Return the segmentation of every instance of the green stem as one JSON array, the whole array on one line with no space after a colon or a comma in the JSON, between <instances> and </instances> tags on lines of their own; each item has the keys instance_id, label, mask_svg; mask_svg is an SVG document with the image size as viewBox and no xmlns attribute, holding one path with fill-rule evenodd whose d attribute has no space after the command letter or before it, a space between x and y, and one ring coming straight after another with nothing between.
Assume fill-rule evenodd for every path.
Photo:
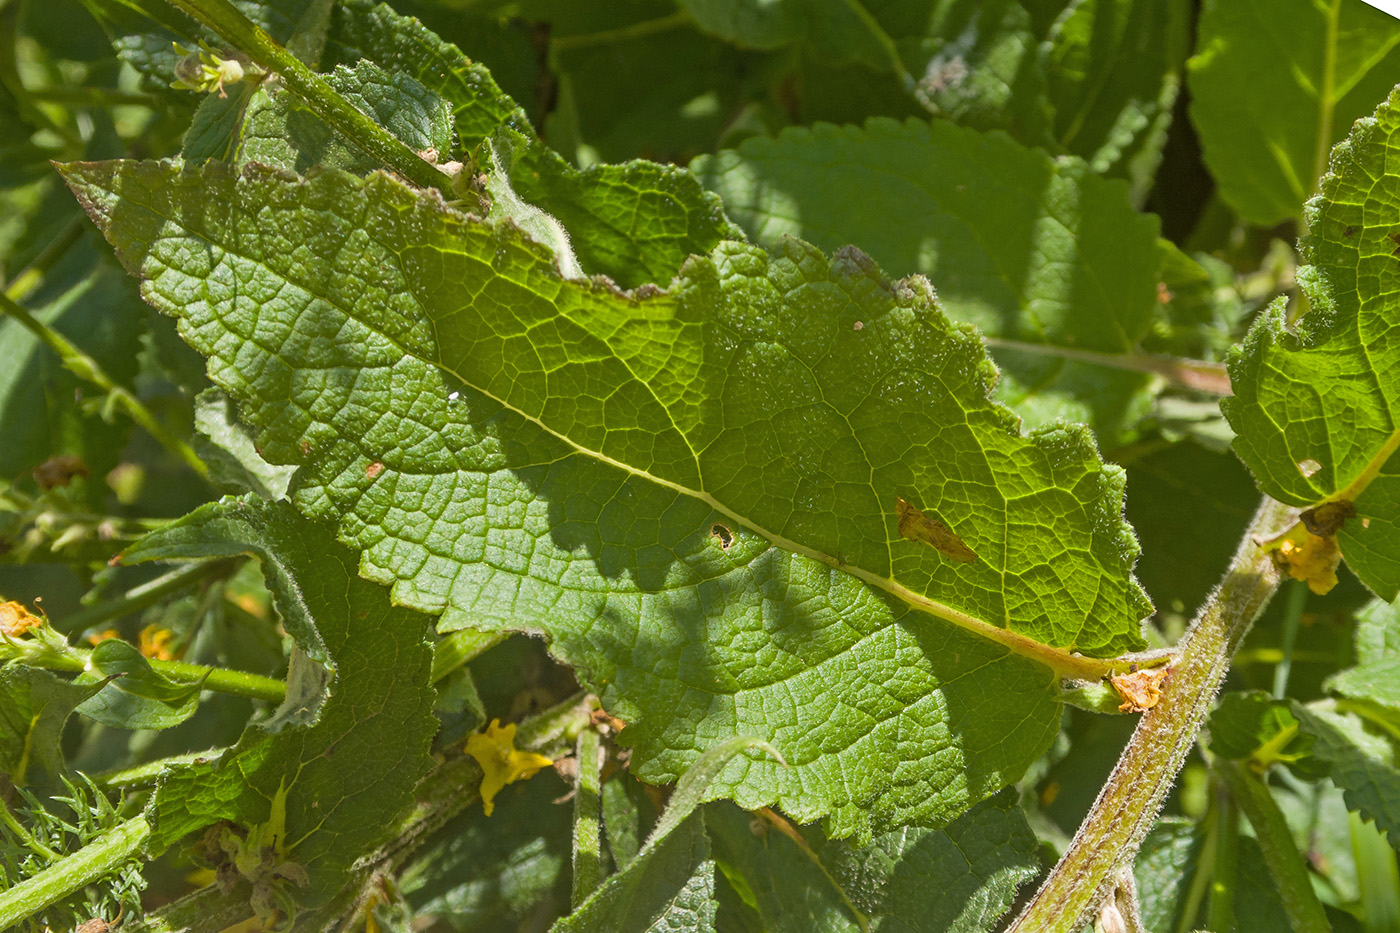
<instances>
[{"instance_id":1,"label":"green stem","mask_svg":"<svg viewBox=\"0 0 1400 933\"><path fill-rule=\"evenodd\" d=\"M688 13L683 9L669 15L628 25L620 28L571 36L563 36L550 39L550 49L554 52L565 52L588 47L632 41L689 24L692 20Z\"/></svg>"},{"instance_id":2,"label":"green stem","mask_svg":"<svg viewBox=\"0 0 1400 933\"><path fill-rule=\"evenodd\" d=\"M24 308L6 294L0 293L0 310L29 330L59 357L65 368L79 377L103 390L114 406L121 409L160 443L183 461L202 478L209 479L208 468L187 443L171 434L135 396L114 382L95 360L62 335L36 319Z\"/></svg>"},{"instance_id":3,"label":"green stem","mask_svg":"<svg viewBox=\"0 0 1400 933\"><path fill-rule=\"evenodd\" d=\"M262 67L279 75L287 88L351 143L420 187L438 189L452 197L449 177L427 162L372 119L351 105L323 79L244 15L227 0L168 0L170 5L192 17Z\"/></svg>"},{"instance_id":4,"label":"green stem","mask_svg":"<svg viewBox=\"0 0 1400 933\"><path fill-rule=\"evenodd\" d=\"M126 862L138 856L152 829L143 816L137 816L114 828L78 851L0 894L0 929L8 929L10 925L33 915L44 908L115 872Z\"/></svg>"},{"instance_id":5,"label":"green stem","mask_svg":"<svg viewBox=\"0 0 1400 933\"><path fill-rule=\"evenodd\" d=\"M1214 769L1224 782L1232 798L1250 822L1294 933L1330 933L1330 927L1322 905L1316 897L1303 856L1299 853L1290 830L1267 785L1248 768L1239 762L1216 759Z\"/></svg>"},{"instance_id":6,"label":"green stem","mask_svg":"<svg viewBox=\"0 0 1400 933\"><path fill-rule=\"evenodd\" d=\"M1296 511L1266 498L1243 536L1224 581L1209 599L1181 643L1179 658L1163 684L1161 701L1143 716L1110 777L1063 857L1007 933L1073 933L1081 928L1104 896L1108 895L1119 872L1130 866L1192 746L1228 669L1234 650L1280 584L1280 574L1269 553L1256 542L1296 522Z\"/></svg>"},{"instance_id":7,"label":"green stem","mask_svg":"<svg viewBox=\"0 0 1400 933\"><path fill-rule=\"evenodd\" d=\"M189 564L133 588L119 598L103 602L65 617L62 621L65 631L79 633L105 622L137 612L154 605L166 597L201 582L207 577L228 575L238 564L238 560L215 560Z\"/></svg>"},{"instance_id":8,"label":"green stem","mask_svg":"<svg viewBox=\"0 0 1400 933\"><path fill-rule=\"evenodd\" d=\"M1273 696L1277 699L1283 699L1286 693L1293 657L1293 651L1301 619L1309 591L1306 585L1300 581L1293 581L1288 588L1288 600L1285 610L1281 634L1280 659L1274 671Z\"/></svg>"},{"instance_id":9,"label":"green stem","mask_svg":"<svg viewBox=\"0 0 1400 933\"><path fill-rule=\"evenodd\" d=\"M501 632L482 632L472 629L462 629L450 633L442 637L435 645L431 678L433 683L437 683L462 666L502 641L507 636Z\"/></svg>"},{"instance_id":10,"label":"green stem","mask_svg":"<svg viewBox=\"0 0 1400 933\"><path fill-rule=\"evenodd\" d=\"M1225 363L1151 355L1134 352L1112 353L989 337L984 339L987 347L1057 358L1120 370L1156 375L1175 385L1219 396L1228 396L1233 393Z\"/></svg>"},{"instance_id":11,"label":"green stem","mask_svg":"<svg viewBox=\"0 0 1400 933\"><path fill-rule=\"evenodd\" d=\"M161 100L152 94L125 91L109 88L82 86L67 87L35 88L28 89L29 98L37 102L103 108L126 105L153 108L160 107Z\"/></svg>"},{"instance_id":12,"label":"green stem","mask_svg":"<svg viewBox=\"0 0 1400 933\"><path fill-rule=\"evenodd\" d=\"M1214 842L1215 848L1207 913L1207 929L1224 933L1235 928L1234 906L1239 843L1239 811L1230 795L1224 786L1217 786L1218 821Z\"/></svg>"},{"instance_id":13,"label":"green stem","mask_svg":"<svg viewBox=\"0 0 1400 933\"><path fill-rule=\"evenodd\" d=\"M215 692L278 703L284 700L286 687L283 681L251 673L173 660L152 659L146 659L153 670L174 680L192 683L203 680L202 689ZM0 642L0 659L15 659L28 666L69 673L79 673L92 669L90 657L92 650L69 646L59 652L39 645L29 652L24 649L34 643L26 640Z\"/></svg>"},{"instance_id":14,"label":"green stem","mask_svg":"<svg viewBox=\"0 0 1400 933\"><path fill-rule=\"evenodd\" d=\"M71 219L51 242L42 249L29 265L6 284L4 294L15 302L23 301L43 280L46 273L80 239L86 228L87 220L81 211L75 211Z\"/></svg>"},{"instance_id":15,"label":"green stem","mask_svg":"<svg viewBox=\"0 0 1400 933\"><path fill-rule=\"evenodd\" d=\"M572 890L571 902L574 908L580 906L597 888L601 880L601 839L600 822L601 808L600 785L600 738L595 728L584 728L579 734L577 744L578 777L575 787Z\"/></svg>"},{"instance_id":16,"label":"green stem","mask_svg":"<svg viewBox=\"0 0 1400 933\"><path fill-rule=\"evenodd\" d=\"M1178 922L1175 933L1189 933L1197 928L1196 920L1201 912L1201 906L1205 901L1213 870L1213 861L1216 850L1216 840L1219 830L1219 816L1218 809L1213 802L1201 824L1204 828L1199 860L1191 874L1191 882L1185 898L1178 908Z\"/></svg>"}]
</instances>

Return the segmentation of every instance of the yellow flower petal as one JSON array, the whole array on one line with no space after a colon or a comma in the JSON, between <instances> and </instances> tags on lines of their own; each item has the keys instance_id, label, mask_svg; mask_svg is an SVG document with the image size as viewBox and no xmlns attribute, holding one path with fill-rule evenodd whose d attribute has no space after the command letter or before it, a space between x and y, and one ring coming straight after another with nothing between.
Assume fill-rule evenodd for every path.
<instances>
[{"instance_id":1,"label":"yellow flower petal","mask_svg":"<svg viewBox=\"0 0 1400 933\"><path fill-rule=\"evenodd\" d=\"M485 814L491 815L494 808L494 797L504 786L520 779L527 779L543 768L553 764L553 760L535 753L514 749L516 725L512 724L502 727L497 719L493 719L484 732L471 735L466 742L465 751L477 760L484 772L480 792Z\"/></svg>"}]
</instances>

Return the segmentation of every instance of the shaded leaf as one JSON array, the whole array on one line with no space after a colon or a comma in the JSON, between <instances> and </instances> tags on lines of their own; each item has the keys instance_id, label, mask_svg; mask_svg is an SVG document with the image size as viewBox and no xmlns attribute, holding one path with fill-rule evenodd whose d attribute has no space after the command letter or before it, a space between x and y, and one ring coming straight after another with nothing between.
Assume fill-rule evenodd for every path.
<instances>
[{"instance_id":1,"label":"shaded leaf","mask_svg":"<svg viewBox=\"0 0 1400 933\"><path fill-rule=\"evenodd\" d=\"M1160 259L1155 219L1134 212L1124 184L1097 178L1078 160L1057 160L1000 136L979 134L942 121L928 125L873 119L864 128L819 126L809 130L787 129L775 139L757 139L692 164L706 185L721 193L727 210L756 242L777 249L784 236L800 236L830 250L855 241L886 269L927 274L949 315L1015 345L992 349L1004 370L996 395L1034 425L1059 418L1090 422L1106 442L1132 433L1147 407L1145 375L1069 359L1076 350L1112 355L1133 354L1151 326L1158 305L1156 272ZM830 197L831 190L861 192L859 197Z\"/></svg>"},{"instance_id":2,"label":"shaded leaf","mask_svg":"<svg viewBox=\"0 0 1400 933\"><path fill-rule=\"evenodd\" d=\"M1035 877L1039 870L1036 840L1011 790L983 802L940 831L908 826L875 838L868 847L858 847L846 842L830 843L819 854L857 907L873 917L879 917L878 928L882 933L917 933L928 929L953 933L983 933L997 928L999 919L1011 908L1017 888Z\"/></svg>"},{"instance_id":3,"label":"shaded leaf","mask_svg":"<svg viewBox=\"0 0 1400 933\"><path fill-rule=\"evenodd\" d=\"M1246 220L1265 227L1302 216L1301 208L1326 168L1326 151L1344 136L1353 121L1370 113L1400 75L1400 23L1383 11L1353 0L1206 0L1199 20L1196 53L1187 66L1192 118L1201 139L1204 156L1223 198Z\"/></svg>"},{"instance_id":4,"label":"shaded leaf","mask_svg":"<svg viewBox=\"0 0 1400 933\"><path fill-rule=\"evenodd\" d=\"M202 392L195 398L194 417L196 451L210 469L212 481L227 491L238 493L251 492L264 499L275 500L285 498L295 467L272 465L261 457L246 429L235 418L233 402L220 390L211 388Z\"/></svg>"},{"instance_id":5,"label":"shaded leaf","mask_svg":"<svg viewBox=\"0 0 1400 933\"><path fill-rule=\"evenodd\" d=\"M224 818L251 829L272 820L277 799L285 809L285 849L309 873L310 887L296 896L307 905L326 901L346 882L346 872L359 855L385 839L396 818L413 803L413 787L432 762L427 749L437 724L431 713L434 692L428 684L432 655L429 620L410 610L390 606L385 591L357 577L352 554L332 540L329 530L300 518L288 504L228 498L200 509L143 539L125 553L127 562L250 553L259 557L284 625L306 652L323 660L330 669L329 695L319 704L290 688L287 702L315 707L312 711L285 708L267 722L250 725L236 746L222 755L164 772L148 810L154 848L164 848L187 834Z\"/></svg>"}]
</instances>

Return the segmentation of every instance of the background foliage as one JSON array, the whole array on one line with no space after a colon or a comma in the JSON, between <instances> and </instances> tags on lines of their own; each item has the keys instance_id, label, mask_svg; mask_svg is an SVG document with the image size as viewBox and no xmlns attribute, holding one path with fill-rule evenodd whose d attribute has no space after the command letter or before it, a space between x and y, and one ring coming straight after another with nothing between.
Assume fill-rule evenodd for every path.
<instances>
[{"instance_id":1,"label":"background foliage","mask_svg":"<svg viewBox=\"0 0 1400 933\"><path fill-rule=\"evenodd\" d=\"M1400 923L1396 854L1400 533L1394 273L1400 23L1359 1L1001 0L581 0L236 3L326 83L319 92L207 19L235 15L217 2L0 2L0 535L0 708L0 927L56 930L122 914L125 929L219 929L264 921L295 929L984 931L1004 928L1065 850L1135 726L1103 679L1174 645L1225 569L1262 493L1303 512L1273 547L1291 578L1237 651L1224 690L1134 868L1143 930L1386 930ZM349 103L366 125L338 123L316 95ZM365 147L370 120L401 157Z\"/></svg>"}]
</instances>

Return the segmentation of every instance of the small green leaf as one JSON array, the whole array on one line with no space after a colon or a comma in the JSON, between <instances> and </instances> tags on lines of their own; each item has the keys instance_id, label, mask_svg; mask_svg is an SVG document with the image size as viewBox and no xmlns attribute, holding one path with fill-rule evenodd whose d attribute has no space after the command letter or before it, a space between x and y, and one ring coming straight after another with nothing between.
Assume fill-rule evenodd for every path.
<instances>
[{"instance_id":1,"label":"small green leaf","mask_svg":"<svg viewBox=\"0 0 1400 933\"><path fill-rule=\"evenodd\" d=\"M154 670L135 647L119 639L107 639L96 645L91 654L92 670L81 675L79 682L110 681L102 690L79 706L77 711L89 718L107 725L127 729L163 729L175 726L189 718L198 708L202 680L191 683L174 680Z\"/></svg>"},{"instance_id":2,"label":"small green leaf","mask_svg":"<svg viewBox=\"0 0 1400 933\"><path fill-rule=\"evenodd\" d=\"M1301 242L1302 258L1310 264L1297 273L1309 301L1308 310L1294 322L1281 298L1255 320L1243 347L1231 353L1230 370L1236 396L1222 400L1222 409L1237 434L1235 450L1249 467L1262 491L1285 503L1308 509L1302 518L1314 535L1335 538L1348 565L1366 585L1388 602L1400 595L1400 420L1400 333L1388 284L1400 263L1400 226L1390 219L1400 205L1391 180L1400 142L1400 93L1394 93L1371 117L1357 122L1349 138L1333 151L1331 171L1322 182L1322 193L1308 204L1309 235Z\"/></svg>"},{"instance_id":3,"label":"small green leaf","mask_svg":"<svg viewBox=\"0 0 1400 933\"><path fill-rule=\"evenodd\" d=\"M1205 158L1223 198L1247 221L1265 227L1301 217L1301 205L1312 195L1326 165L1326 153L1356 119L1365 116L1390 89L1400 71L1400 23L1384 11L1354 0L1207 0L1197 28L1197 52L1188 64L1192 119L1199 133Z\"/></svg>"},{"instance_id":4,"label":"small green leaf","mask_svg":"<svg viewBox=\"0 0 1400 933\"><path fill-rule=\"evenodd\" d=\"M1210 750L1223 758L1234 760L1253 758L1265 765L1281 760L1293 761L1305 758L1310 744L1306 736L1298 737L1298 723L1288 700L1277 700L1260 691L1226 693L1209 718Z\"/></svg>"},{"instance_id":5,"label":"small green leaf","mask_svg":"<svg viewBox=\"0 0 1400 933\"><path fill-rule=\"evenodd\" d=\"M412 801L413 787L430 766L429 745L437 724L432 715L430 624L427 618L410 610L391 607L384 590L356 576L353 556L333 540L328 530L300 517L286 504L227 498L198 510L144 538L125 553L126 562L249 553L259 556L283 623L304 650L324 662L333 672L328 692L313 722L287 708L267 722L250 725L236 746L218 757L166 771L146 812L153 826L152 847L164 848L189 833L224 818L249 828L269 823L279 796L284 807L286 835L276 844L309 873L311 887L295 895L309 906L326 901L340 889L354 860L381 842ZM289 689L288 702L313 707L315 701Z\"/></svg>"},{"instance_id":6,"label":"small green leaf","mask_svg":"<svg viewBox=\"0 0 1400 933\"><path fill-rule=\"evenodd\" d=\"M1301 731L1313 739L1311 751L1318 764L1326 768L1331 778L1343 792L1348 808L1375 822L1378 828L1395 839L1400 838L1400 757L1394 736L1386 727L1356 713L1343 711L1328 700L1306 706L1293 704Z\"/></svg>"}]
</instances>

